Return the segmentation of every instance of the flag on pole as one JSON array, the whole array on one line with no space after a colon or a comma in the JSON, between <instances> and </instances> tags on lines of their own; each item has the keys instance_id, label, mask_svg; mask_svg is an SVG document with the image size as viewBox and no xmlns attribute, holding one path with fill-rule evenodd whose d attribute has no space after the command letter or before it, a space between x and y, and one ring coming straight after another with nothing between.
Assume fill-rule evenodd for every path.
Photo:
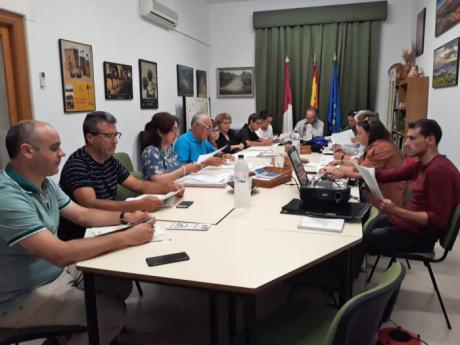
<instances>
[{"instance_id":1,"label":"flag on pole","mask_svg":"<svg viewBox=\"0 0 460 345\"><path fill-rule=\"evenodd\" d=\"M328 113L328 121L330 133L336 133L342 131L341 114L340 96L339 91L340 87L339 82L339 77L337 67L337 60L336 55L334 52L333 64L332 79L331 83L329 104Z\"/></svg>"},{"instance_id":2,"label":"flag on pole","mask_svg":"<svg viewBox=\"0 0 460 345\"><path fill-rule=\"evenodd\" d=\"M311 96L310 100L309 107L314 107L312 108L318 109L318 85L317 72L316 59L316 55L314 55L313 75L312 82L312 87Z\"/></svg>"},{"instance_id":3,"label":"flag on pole","mask_svg":"<svg viewBox=\"0 0 460 345\"><path fill-rule=\"evenodd\" d=\"M284 91L283 124L282 129L284 133L292 132L293 126L292 103L292 97L290 83L290 76L289 59L290 58L286 57L285 62L285 70Z\"/></svg>"}]
</instances>

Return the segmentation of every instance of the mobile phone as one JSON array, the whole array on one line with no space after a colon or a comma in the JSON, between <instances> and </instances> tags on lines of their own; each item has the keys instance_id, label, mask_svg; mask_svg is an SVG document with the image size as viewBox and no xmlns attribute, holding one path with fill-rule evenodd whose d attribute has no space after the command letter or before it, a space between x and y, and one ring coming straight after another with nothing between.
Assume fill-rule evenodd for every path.
<instances>
[{"instance_id":1,"label":"mobile phone","mask_svg":"<svg viewBox=\"0 0 460 345\"><path fill-rule=\"evenodd\" d=\"M193 203L193 201L184 201L180 202L180 203L176 205L176 208L186 208L190 207Z\"/></svg>"},{"instance_id":2,"label":"mobile phone","mask_svg":"<svg viewBox=\"0 0 460 345\"><path fill-rule=\"evenodd\" d=\"M160 265L177 262L181 261L185 261L190 259L186 252L178 252L180 253L176 253L158 256L147 258L146 259L147 265L150 266L155 266Z\"/></svg>"}]
</instances>

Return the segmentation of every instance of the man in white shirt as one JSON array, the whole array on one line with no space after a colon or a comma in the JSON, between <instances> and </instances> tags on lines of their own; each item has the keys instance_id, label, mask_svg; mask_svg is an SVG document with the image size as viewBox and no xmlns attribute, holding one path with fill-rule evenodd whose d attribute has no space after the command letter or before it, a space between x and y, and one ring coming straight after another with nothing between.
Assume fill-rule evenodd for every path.
<instances>
[{"instance_id":1,"label":"man in white shirt","mask_svg":"<svg viewBox=\"0 0 460 345\"><path fill-rule=\"evenodd\" d=\"M261 121L261 124L259 128L256 132L257 135L262 139L273 139L273 129L271 124L272 122L272 116L267 113L268 112L264 110L259 113L259 117Z\"/></svg>"},{"instance_id":2,"label":"man in white shirt","mask_svg":"<svg viewBox=\"0 0 460 345\"><path fill-rule=\"evenodd\" d=\"M307 109L305 118L297 123L294 129L295 132L297 130L301 138L306 141L310 140L314 137L323 136L324 130L324 122L318 119L318 113L316 108L311 107Z\"/></svg>"}]
</instances>

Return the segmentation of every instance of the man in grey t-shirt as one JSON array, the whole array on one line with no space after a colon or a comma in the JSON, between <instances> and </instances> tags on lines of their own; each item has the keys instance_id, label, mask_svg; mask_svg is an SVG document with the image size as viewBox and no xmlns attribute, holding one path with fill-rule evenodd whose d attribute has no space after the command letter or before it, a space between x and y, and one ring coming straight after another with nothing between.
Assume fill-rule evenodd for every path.
<instances>
[{"instance_id":1,"label":"man in grey t-shirt","mask_svg":"<svg viewBox=\"0 0 460 345\"><path fill-rule=\"evenodd\" d=\"M75 203L48 177L57 173L61 159L64 155L58 133L47 123L32 120L19 122L8 131L6 138L6 147L11 160L6 168L0 171L0 267L0 308L0 327L16 328L53 325L86 324L84 297L81 284L81 274L77 273L72 264L112 251L148 242L153 238L152 223L137 225L125 231L89 239L82 239L65 242L58 239L57 234L59 215L77 223L87 226L115 225L125 221L134 222L147 218L147 212L124 213L84 208ZM96 283L101 344L108 344L115 338L123 326L125 310L124 300L131 291L131 281L98 277ZM73 335L67 344L87 344L86 334Z\"/></svg>"},{"instance_id":2,"label":"man in grey t-shirt","mask_svg":"<svg viewBox=\"0 0 460 345\"><path fill-rule=\"evenodd\" d=\"M324 122L319 119L317 109L309 107L306 112L305 118L297 123L293 131L297 131L302 139L307 141L312 139L313 137L322 136L324 135Z\"/></svg>"}]
</instances>

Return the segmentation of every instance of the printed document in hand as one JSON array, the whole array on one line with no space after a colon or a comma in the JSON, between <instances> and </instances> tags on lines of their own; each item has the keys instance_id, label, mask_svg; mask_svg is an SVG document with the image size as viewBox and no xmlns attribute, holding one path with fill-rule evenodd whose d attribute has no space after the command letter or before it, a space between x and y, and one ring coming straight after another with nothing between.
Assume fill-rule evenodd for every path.
<instances>
[{"instance_id":1,"label":"printed document in hand","mask_svg":"<svg viewBox=\"0 0 460 345\"><path fill-rule=\"evenodd\" d=\"M154 197L159 199L160 200L164 201L164 203L161 207L172 207L175 201L174 197L181 191L173 191L166 194L143 194L136 197L128 198L126 199L127 201L138 200L142 199L146 197Z\"/></svg>"},{"instance_id":2,"label":"printed document in hand","mask_svg":"<svg viewBox=\"0 0 460 345\"><path fill-rule=\"evenodd\" d=\"M200 155L198 158L196 163L199 164L208 159L212 157L216 154L223 151L227 146L225 146L217 150L207 154Z\"/></svg>"},{"instance_id":3,"label":"printed document in hand","mask_svg":"<svg viewBox=\"0 0 460 345\"><path fill-rule=\"evenodd\" d=\"M342 232L344 223L344 219L335 219L321 218L305 216L306 217L302 217L298 225L298 229L306 229L327 231L334 232Z\"/></svg>"},{"instance_id":4,"label":"printed document in hand","mask_svg":"<svg viewBox=\"0 0 460 345\"><path fill-rule=\"evenodd\" d=\"M383 196L378 185L377 181L375 177L375 169L373 168L367 168L359 165L354 162L353 163L358 170L372 194L375 198L379 199L383 199Z\"/></svg>"},{"instance_id":5,"label":"printed document in hand","mask_svg":"<svg viewBox=\"0 0 460 345\"><path fill-rule=\"evenodd\" d=\"M138 224L146 222L153 218L148 218L136 223L116 225L115 226L95 227L86 229L85 238L95 237L112 233L121 231L126 230ZM165 234L165 232L159 225L155 223L154 226L154 237L152 240L157 238Z\"/></svg>"},{"instance_id":6,"label":"printed document in hand","mask_svg":"<svg viewBox=\"0 0 460 345\"><path fill-rule=\"evenodd\" d=\"M344 131L337 133L333 133L331 136L331 140L333 143L334 144L344 145L348 145L353 143L351 139L355 137L355 135L351 129L349 130Z\"/></svg>"}]
</instances>

